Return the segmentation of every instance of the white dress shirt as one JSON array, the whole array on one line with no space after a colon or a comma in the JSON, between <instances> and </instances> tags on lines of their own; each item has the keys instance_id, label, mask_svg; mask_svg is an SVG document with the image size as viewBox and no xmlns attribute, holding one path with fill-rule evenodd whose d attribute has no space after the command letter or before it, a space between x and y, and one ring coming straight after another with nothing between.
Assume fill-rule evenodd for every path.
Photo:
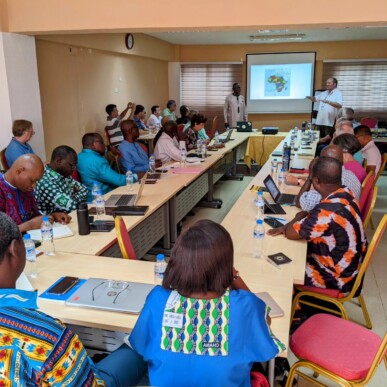
<instances>
[{"instance_id":1,"label":"white dress shirt","mask_svg":"<svg viewBox=\"0 0 387 387\"><path fill-rule=\"evenodd\" d=\"M318 113L316 121L316 125L327 126L333 127L337 113L338 109L334 107L327 103L322 102L325 100L343 105L343 99L341 91L336 88L331 91L326 90L326 91L322 93L317 97L317 101L320 101L319 106Z\"/></svg>"},{"instance_id":2,"label":"white dress shirt","mask_svg":"<svg viewBox=\"0 0 387 387\"><path fill-rule=\"evenodd\" d=\"M158 141L154 150L154 154L156 159L160 159L163 164L172 160L176 161L180 161L181 158L179 144L176 138L172 138L164 132L160 137Z\"/></svg>"}]
</instances>

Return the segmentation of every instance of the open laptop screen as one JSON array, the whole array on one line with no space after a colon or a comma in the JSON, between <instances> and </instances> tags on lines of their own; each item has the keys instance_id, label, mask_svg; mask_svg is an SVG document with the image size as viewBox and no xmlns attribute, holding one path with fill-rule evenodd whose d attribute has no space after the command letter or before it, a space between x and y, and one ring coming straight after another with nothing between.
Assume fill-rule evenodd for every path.
<instances>
[{"instance_id":1,"label":"open laptop screen","mask_svg":"<svg viewBox=\"0 0 387 387\"><path fill-rule=\"evenodd\" d=\"M269 175L265 178L264 183L265 187L266 187L275 202L280 193L280 192L274 181L270 175Z\"/></svg>"}]
</instances>

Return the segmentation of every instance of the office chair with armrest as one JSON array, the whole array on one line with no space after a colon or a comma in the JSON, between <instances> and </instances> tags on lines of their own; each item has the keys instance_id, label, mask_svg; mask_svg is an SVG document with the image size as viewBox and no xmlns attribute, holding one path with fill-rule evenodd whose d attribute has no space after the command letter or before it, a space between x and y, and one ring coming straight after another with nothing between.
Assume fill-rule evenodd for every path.
<instances>
[{"instance_id":1,"label":"office chair with armrest","mask_svg":"<svg viewBox=\"0 0 387 387\"><path fill-rule=\"evenodd\" d=\"M362 211L362 218L364 230L366 230L368 226L368 225L372 220L372 215L375 205L378 193L378 187L375 185L372 190L365 203L364 208L363 206L364 211ZM363 212L364 214L364 219L363 216Z\"/></svg>"},{"instance_id":2,"label":"office chair with armrest","mask_svg":"<svg viewBox=\"0 0 387 387\"><path fill-rule=\"evenodd\" d=\"M385 214L380 222L368 247L367 252L361 265L353 287L349 294L345 296L339 290L322 288L300 285L296 285L296 289L300 291L294 298L291 313L291 322L293 321L294 315L298 304L303 304L338 315L347 320L349 319L344 304L354 298L358 298L359 303L363 313L364 318L366 322L366 327L370 329L372 328L372 324L361 290L363 279L367 269L373 257L387 226L387 214ZM335 308L330 308L327 306L322 306L312 299L321 300L335 306Z\"/></svg>"},{"instance_id":3,"label":"office chair with armrest","mask_svg":"<svg viewBox=\"0 0 387 387\"><path fill-rule=\"evenodd\" d=\"M184 141L184 135L183 130L185 126L184 124L179 124L177 127L178 134L178 138L180 141Z\"/></svg>"},{"instance_id":4,"label":"office chair with armrest","mask_svg":"<svg viewBox=\"0 0 387 387\"><path fill-rule=\"evenodd\" d=\"M115 219L115 228L118 242L123 258L128 259L132 259L136 260L138 259L136 253L132 244L124 221L122 217L120 216L116 216Z\"/></svg>"},{"instance_id":5,"label":"office chair with armrest","mask_svg":"<svg viewBox=\"0 0 387 387\"><path fill-rule=\"evenodd\" d=\"M295 375L299 375L310 382L319 386L326 386L316 379L319 374L342 386L364 386L371 380L379 364L384 359L387 368L387 358L386 354L387 344L387 333L383 340L376 334L355 323L327 314L316 314L310 318L299 327L291 337L290 342L290 347L292 351L300 360L291 367L285 387L292 387ZM313 377L301 372L299 368L306 368L313 371Z\"/></svg>"}]
</instances>

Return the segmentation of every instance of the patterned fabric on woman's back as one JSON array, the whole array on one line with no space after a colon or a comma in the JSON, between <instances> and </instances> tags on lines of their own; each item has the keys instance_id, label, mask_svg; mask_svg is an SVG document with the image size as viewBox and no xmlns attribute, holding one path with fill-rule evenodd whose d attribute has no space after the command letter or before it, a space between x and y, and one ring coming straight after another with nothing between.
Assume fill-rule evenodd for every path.
<instances>
[{"instance_id":1,"label":"patterned fabric on woman's back","mask_svg":"<svg viewBox=\"0 0 387 387\"><path fill-rule=\"evenodd\" d=\"M347 187L342 187L324 199L310 212L308 216L293 225L296 232L304 239L308 241L307 260L305 279L305 285L339 290L345 294L351 290L366 252L367 243L360 215L359 204Z\"/></svg>"}]
</instances>

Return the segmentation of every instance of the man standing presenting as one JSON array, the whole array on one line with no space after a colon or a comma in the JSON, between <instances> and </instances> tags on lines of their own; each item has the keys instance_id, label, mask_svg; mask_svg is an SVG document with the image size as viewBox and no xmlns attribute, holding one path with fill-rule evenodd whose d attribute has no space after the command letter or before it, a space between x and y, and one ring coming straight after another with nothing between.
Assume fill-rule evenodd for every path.
<instances>
[{"instance_id":1,"label":"man standing presenting","mask_svg":"<svg viewBox=\"0 0 387 387\"><path fill-rule=\"evenodd\" d=\"M246 109L244 96L240 95L241 87L239 83L233 83L233 92L226 97L224 107L224 113L225 127L227 128L232 127L236 127L238 121L247 121Z\"/></svg>"},{"instance_id":2,"label":"man standing presenting","mask_svg":"<svg viewBox=\"0 0 387 387\"><path fill-rule=\"evenodd\" d=\"M320 102L319 107L316 123L317 127L320 131L321 138L328 135L330 131L334 129L334 125L337 114L338 109L342 107L343 103L343 99L341 91L337 87L337 78L329 78L326 82L326 91L322 93L317 97L311 96L306 97L314 102Z\"/></svg>"}]
</instances>

